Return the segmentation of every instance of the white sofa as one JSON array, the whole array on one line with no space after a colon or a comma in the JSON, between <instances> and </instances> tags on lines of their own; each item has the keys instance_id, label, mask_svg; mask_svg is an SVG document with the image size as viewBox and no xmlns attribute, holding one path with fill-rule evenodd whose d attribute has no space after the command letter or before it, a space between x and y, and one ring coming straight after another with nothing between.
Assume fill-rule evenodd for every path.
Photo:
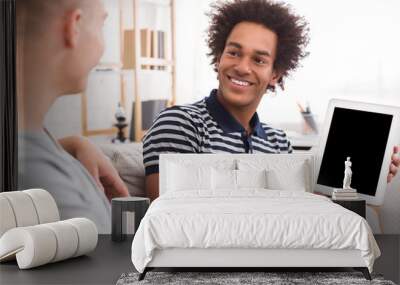
<instances>
[{"instance_id":1,"label":"white sofa","mask_svg":"<svg viewBox=\"0 0 400 285\"><path fill-rule=\"evenodd\" d=\"M127 143L125 144L100 144L99 146L105 155L110 159L114 166L117 170L120 176L127 186L130 194L132 196L144 197L145 195L144 185L145 177L145 173L143 163L143 150L142 143Z\"/></svg>"}]
</instances>

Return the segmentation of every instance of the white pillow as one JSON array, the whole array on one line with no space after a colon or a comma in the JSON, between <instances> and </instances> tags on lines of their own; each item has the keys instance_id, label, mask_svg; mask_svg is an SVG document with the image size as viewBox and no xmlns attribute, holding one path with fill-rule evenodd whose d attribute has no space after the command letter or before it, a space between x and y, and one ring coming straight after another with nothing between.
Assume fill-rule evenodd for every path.
<instances>
[{"instance_id":1,"label":"white pillow","mask_svg":"<svg viewBox=\"0 0 400 285\"><path fill-rule=\"evenodd\" d=\"M166 188L168 192L173 191L201 190L211 190L211 167L189 165L185 165L173 163L168 163L168 170L167 183Z\"/></svg>"},{"instance_id":2,"label":"white pillow","mask_svg":"<svg viewBox=\"0 0 400 285\"><path fill-rule=\"evenodd\" d=\"M297 191L301 191L306 192L307 190L308 182L306 178L306 174L305 170L306 166L304 163L299 165L294 165L294 167L288 172L274 170L270 170L266 173L267 179L267 188L273 190L282 190Z\"/></svg>"},{"instance_id":3,"label":"white pillow","mask_svg":"<svg viewBox=\"0 0 400 285\"><path fill-rule=\"evenodd\" d=\"M267 182L267 172L264 168L263 170L238 170L236 171L237 177L237 186L239 189L244 188L266 188L268 187Z\"/></svg>"},{"instance_id":4,"label":"white pillow","mask_svg":"<svg viewBox=\"0 0 400 285\"><path fill-rule=\"evenodd\" d=\"M277 155L265 155L252 159L238 160L238 166L239 170L258 171L265 168L266 172L267 189L278 190L301 191L312 191L311 180L311 171L310 162L307 158L297 157L294 155L286 155L281 154Z\"/></svg>"},{"instance_id":5,"label":"white pillow","mask_svg":"<svg viewBox=\"0 0 400 285\"><path fill-rule=\"evenodd\" d=\"M264 169L265 170L234 170L218 169L212 168L212 186L213 190L221 192L223 190L228 190L233 191L245 188L267 188L267 178L266 173L268 172Z\"/></svg>"},{"instance_id":6,"label":"white pillow","mask_svg":"<svg viewBox=\"0 0 400 285\"><path fill-rule=\"evenodd\" d=\"M236 170L228 169L218 169L213 167L211 172L212 174L212 189L216 191L221 190L228 190L233 191L237 189L237 185Z\"/></svg>"}]
</instances>

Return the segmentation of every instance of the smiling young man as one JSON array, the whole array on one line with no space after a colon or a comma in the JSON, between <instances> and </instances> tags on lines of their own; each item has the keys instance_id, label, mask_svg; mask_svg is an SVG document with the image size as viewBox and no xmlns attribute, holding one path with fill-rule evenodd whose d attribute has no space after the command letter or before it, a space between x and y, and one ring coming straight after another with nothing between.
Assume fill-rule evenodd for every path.
<instances>
[{"instance_id":1,"label":"smiling young man","mask_svg":"<svg viewBox=\"0 0 400 285\"><path fill-rule=\"evenodd\" d=\"M225 48L217 61L217 67L219 79L219 89L217 93L217 98L219 102L238 122L245 130L245 136L249 137L252 133L254 125L251 124L251 119L254 115L259 104L268 87L275 85L280 76L273 66L276 55L277 37L275 33L259 24L250 22L241 22L234 27L227 39Z\"/></svg>"},{"instance_id":2,"label":"smiling young man","mask_svg":"<svg viewBox=\"0 0 400 285\"><path fill-rule=\"evenodd\" d=\"M307 27L302 18L295 15L284 5L261 0L223 2L215 5L208 34L208 43L213 66L218 75L219 85L208 97L194 104L183 106L174 106L161 113L144 138L144 162L146 174L146 193L152 199L158 198L158 164L159 154L171 152L192 153L291 153L292 148L284 132L260 122L256 110L264 94L269 90L273 90L279 85L283 88L283 78L292 70L296 68L300 59L306 56L305 47L308 41Z\"/></svg>"},{"instance_id":3,"label":"smiling young man","mask_svg":"<svg viewBox=\"0 0 400 285\"><path fill-rule=\"evenodd\" d=\"M217 3L211 15L211 23L208 33L208 43L213 64L219 80L218 89L212 90L209 96L194 104L169 108L160 114L144 138L143 152L146 177L146 190L148 197L152 200L158 197L159 155L163 153L292 153L292 147L283 131L260 122L256 110L263 96L270 90L284 86L283 81L287 75L298 67L300 60L307 55L305 48L308 42L308 27L303 18L296 15L284 4L271 2L267 0L236 0ZM397 170L394 166L392 174Z\"/></svg>"}]
</instances>

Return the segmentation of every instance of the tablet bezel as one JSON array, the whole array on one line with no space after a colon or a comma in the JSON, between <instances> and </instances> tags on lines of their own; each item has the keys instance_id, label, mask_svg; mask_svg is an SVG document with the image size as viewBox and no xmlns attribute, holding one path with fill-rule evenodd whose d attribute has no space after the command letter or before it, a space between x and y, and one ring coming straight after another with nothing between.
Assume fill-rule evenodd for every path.
<instances>
[{"instance_id":1,"label":"tablet bezel","mask_svg":"<svg viewBox=\"0 0 400 285\"><path fill-rule=\"evenodd\" d=\"M393 150L393 146L399 144L400 140L400 107L383 105L378 104L352 101L339 99L331 99L327 111L323 128L321 134L316 165L316 171L314 191L331 196L332 195L333 187L318 184L318 179L323 156L325 149L328 136L334 111L336 107L355 110L386 114L394 116L393 118L389 134L379 178L376 192L374 196L359 193L360 198L365 199L368 204L377 205L382 205L384 201L384 198L387 186L387 177L389 170L390 163ZM396 130L396 125L397 127L397 133Z\"/></svg>"}]
</instances>

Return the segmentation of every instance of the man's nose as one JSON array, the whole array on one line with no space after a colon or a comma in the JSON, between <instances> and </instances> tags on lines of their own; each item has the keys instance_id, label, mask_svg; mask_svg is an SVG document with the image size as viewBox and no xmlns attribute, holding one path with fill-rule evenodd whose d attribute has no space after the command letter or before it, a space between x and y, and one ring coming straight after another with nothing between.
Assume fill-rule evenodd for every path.
<instances>
[{"instance_id":1,"label":"man's nose","mask_svg":"<svg viewBox=\"0 0 400 285\"><path fill-rule=\"evenodd\" d=\"M240 59L239 60L235 66L234 69L238 74L243 75L249 74L251 71L250 64L250 60L247 58L244 57Z\"/></svg>"}]
</instances>

